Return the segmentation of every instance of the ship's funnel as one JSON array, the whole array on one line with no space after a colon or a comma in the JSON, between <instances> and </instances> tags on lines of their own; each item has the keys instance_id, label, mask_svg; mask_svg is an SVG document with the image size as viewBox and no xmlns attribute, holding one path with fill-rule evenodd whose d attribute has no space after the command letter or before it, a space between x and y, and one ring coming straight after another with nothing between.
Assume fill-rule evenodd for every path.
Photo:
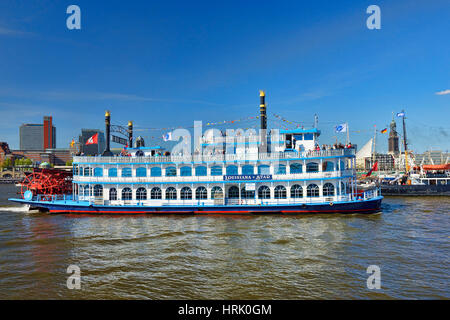
<instances>
[{"instance_id":1,"label":"ship's funnel","mask_svg":"<svg viewBox=\"0 0 450 320\"><path fill-rule=\"evenodd\" d=\"M111 124L110 117L110 111L106 111L105 114L105 130L106 140L105 149L102 155L105 156L113 156L112 152L110 150L110 128Z\"/></svg>"},{"instance_id":2,"label":"ship's funnel","mask_svg":"<svg viewBox=\"0 0 450 320\"><path fill-rule=\"evenodd\" d=\"M261 125L261 129L263 130L267 129L267 116L266 111L265 96L265 92L262 90L260 90L260 111Z\"/></svg>"},{"instance_id":3,"label":"ship's funnel","mask_svg":"<svg viewBox=\"0 0 450 320\"><path fill-rule=\"evenodd\" d=\"M262 90L260 90L260 116L261 122L260 135L260 139L259 152L262 153L266 153L267 151L267 116L266 111L265 96L265 92Z\"/></svg>"},{"instance_id":4,"label":"ship's funnel","mask_svg":"<svg viewBox=\"0 0 450 320\"><path fill-rule=\"evenodd\" d=\"M133 147L133 125L132 121L129 121L128 124L128 136L129 140L128 143L128 147L131 148Z\"/></svg>"}]
</instances>

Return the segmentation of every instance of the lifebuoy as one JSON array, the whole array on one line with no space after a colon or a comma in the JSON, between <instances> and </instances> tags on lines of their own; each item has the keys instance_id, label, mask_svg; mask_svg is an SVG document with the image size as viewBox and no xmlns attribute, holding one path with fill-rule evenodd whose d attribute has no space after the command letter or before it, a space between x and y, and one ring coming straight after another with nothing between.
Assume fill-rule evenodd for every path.
<instances>
[{"instance_id":1,"label":"lifebuoy","mask_svg":"<svg viewBox=\"0 0 450 320\"><path fill-rule=\"evenodd\" d=\"M329 205L332 206L335 204L332 202L330 202Z\"/></svg>"}]
</instances>

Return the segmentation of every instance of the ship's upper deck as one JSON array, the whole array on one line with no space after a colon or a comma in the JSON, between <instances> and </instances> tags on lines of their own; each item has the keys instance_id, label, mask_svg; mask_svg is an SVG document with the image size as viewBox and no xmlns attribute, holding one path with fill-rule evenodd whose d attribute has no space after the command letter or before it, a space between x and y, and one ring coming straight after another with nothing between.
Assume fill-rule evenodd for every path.
<instances>
[{"instance_id":1,"label":"ship's upper deck","mask_svg":"<svg viewBox=\"0 0 450 320\"><path fill-rule=\"evenodd\" d=\"M164 156L136 156L136 152L134 155L126 156L102 157L75 156L73 159L73 164L129 164L172 163L193 163L216 162L243 162L254 161L258 162L286 160L321 159L343 157L355 157L355 149L350 148L346 149L327 150L313 151L309 151L299 152L295 150L291 151L268 153L253 153L231 154L176 155Z\"/></svg>"}]
</instances>

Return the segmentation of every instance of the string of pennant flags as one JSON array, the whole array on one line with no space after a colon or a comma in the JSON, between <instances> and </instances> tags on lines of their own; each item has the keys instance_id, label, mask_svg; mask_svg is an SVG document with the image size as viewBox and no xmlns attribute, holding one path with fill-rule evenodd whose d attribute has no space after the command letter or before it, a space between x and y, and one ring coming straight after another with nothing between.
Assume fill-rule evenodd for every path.
<instances>
[{"instance_id":1,"label":"string of pennant flags","mask_svg":"<svg viewBox=\"0 0 450 320\"><path fill-rule=\"evenodd\" d=\"M275 124L283 129L288 130L294 128L304 128L304 125L300 122L296 121L286 118L279 114L272 113L273 118L269 117L267 120ZM207 122L202 125L207 127L225 125L234 125L258 120L261 117L259 116L250 116L232 120L226 120L214 122ZM192 129L196 127L194 126L158 127L142 127L136 126L133 131L165 131L165 132L183 128L188 129ZM355 133L361 133L369 130L348 130L348 124L344 123L334 127L336 133L343 133L347 131ZM145 135L144 137L147 139L164 139L164 135ZM242 129L246 130L257 127L259 124L254 124ZM383 134L387 132L387 128L381 130L377 130L377 132L381 132ZM397 113L397 117L404 117L404 112L400 112L402 113ZM75 143L75 139L71 139L70 146L73 147ZM334 123L332 122L325 122L328 123Z\"/></svg>"}]
</instances>

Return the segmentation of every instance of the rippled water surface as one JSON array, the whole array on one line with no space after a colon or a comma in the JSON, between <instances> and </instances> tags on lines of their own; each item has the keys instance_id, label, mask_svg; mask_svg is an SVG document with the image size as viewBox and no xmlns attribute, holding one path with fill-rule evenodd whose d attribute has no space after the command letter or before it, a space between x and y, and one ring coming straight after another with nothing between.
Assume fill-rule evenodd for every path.
<instances>
[{"instance_id":1,"label":"rippled water surface","mask_svg":"<svg viewBox=\"0 0 450 320\"><path fill-rule=\"evenodd\" d=\"M225 217L207 216L178 217L170 216L100 217L31 213L6 201L8 197L15 196L15 186L0 184L0 298L7 299L189 299L266 299L427 298L450 299L449 258L450 239L449 224L450 198L387 198L383 201L383 213L371 215L333 215ZM74 264L81 268L81 290L70 290L66 288L67 267ZM369 290L366 285L367 275L366 270L369 265L378 265L381 269L381 290Z\"/></svg>"}]
</instances>

